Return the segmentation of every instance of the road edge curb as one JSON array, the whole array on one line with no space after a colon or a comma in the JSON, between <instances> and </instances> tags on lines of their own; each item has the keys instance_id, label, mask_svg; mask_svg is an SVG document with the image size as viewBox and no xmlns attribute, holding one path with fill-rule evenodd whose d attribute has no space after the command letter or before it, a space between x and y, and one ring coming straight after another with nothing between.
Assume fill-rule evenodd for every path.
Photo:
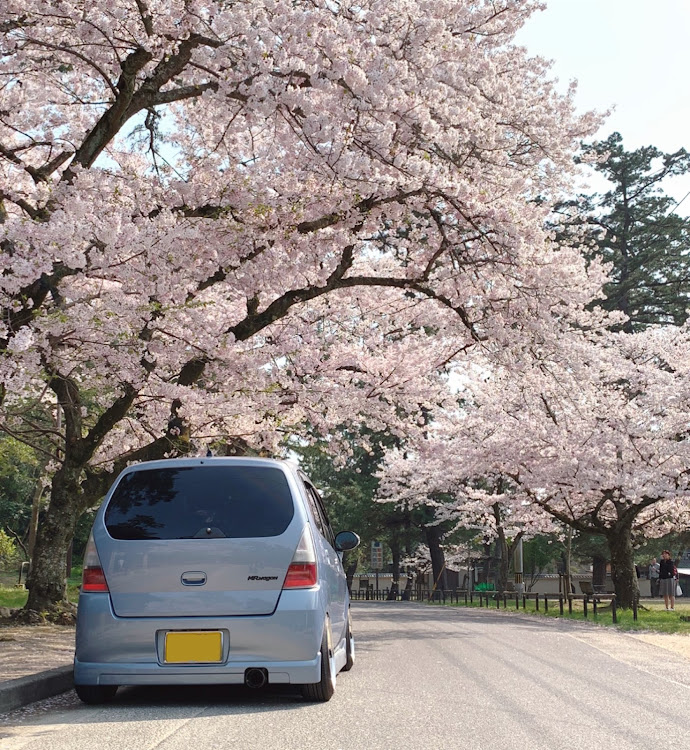
<instances>
[{"instance_id":1,"label":"road edge curb","mask_svg":"<svg viewBox=\"0 0 690 750\"><path fill-rule=\"evenodd\" d=\"M0 684L0 714L8 712L26 705L70 690L74 686L73 675L73 667L70 665L15 679Z\"/></svg>"}]
</instances>

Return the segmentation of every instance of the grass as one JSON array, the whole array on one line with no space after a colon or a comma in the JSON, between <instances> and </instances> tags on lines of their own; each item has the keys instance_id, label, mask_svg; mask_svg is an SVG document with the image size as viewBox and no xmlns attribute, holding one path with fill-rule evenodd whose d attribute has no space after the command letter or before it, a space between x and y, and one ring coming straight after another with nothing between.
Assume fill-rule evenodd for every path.
<instances>
[{"instance_id":1,"label":"grass","mask_svg":"<svg viewBox=\"0 0 690 750\"><path fill-rule=\"evenodd\" d=\"M617 610L617 623L614 624L610 607L598 606L597 616L594 616L591 602L588 606L588 616L585 620L583 602L579 600L573 600L573 613L569 614L567 603L564 604L564 614L561 615L557 596L548 600L548 611L544 611L544 599L540 597L539 608L537 612L534 599L527 600L525 610L520 602L520 613L590 622L599 625L613 627L625 631L644 631L661 633L690 635L690 622L681 620L681 615L690 619L690 602L686 603L683 599L677 599L674 612L665 611L663 600L645 600L638 610L638 619L634 622L632 610ZM508 599L506 609L500 601L500 611L516 612L515 599ZM479 607L479 599L475 598L473 604L453 603L445 606L463 607L467 606ZM496 601L490 600L489 609L496 609Z\"/></svg>"},{"instance_id":2,"label":"grass","mask_svg":"<svg viewBox=\"0 0 690 750\"><path fill-rule=\"evenodd\" d=\"M11 577L3 574L0 578L0 607L19 608L24 606L28 597L28 593L26 589L15 585L17 577L14 573ZM81 584L81 567L74 567L68 580L67 585L67 598L76 604L79 594L79 588Z\"/></svg>"}]
</instances>

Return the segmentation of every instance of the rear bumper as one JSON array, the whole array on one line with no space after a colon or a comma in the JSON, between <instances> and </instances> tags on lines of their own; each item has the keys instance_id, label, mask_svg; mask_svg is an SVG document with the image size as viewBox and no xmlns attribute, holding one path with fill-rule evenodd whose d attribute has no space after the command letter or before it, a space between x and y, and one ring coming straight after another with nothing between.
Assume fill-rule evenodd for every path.
<instances>
[{"instance_id":1,"label":"rear bumper","mask_svg":"<svg viewBox=\"0 0 690 750\"><path fill-rule=\"evenodd\" d=\"M167 667L122 663L82 663L75 657L74 666L74 684L81 685L177 685L244 684L245 670L251 668L265 668L268 673L268 684L306 684L319 682L320 676L320 655L308 662L267 662L257 661L200 667Z\"/></svg>"},{"instance_id":2,"label":"rear bumper","mask_svg":"<svg viewBox=\"0 0 690 750\"><path fill-rule=\"evenodd\" d=\"M74 669L75 685L128 685L235 684L244 683L245 669L262 667L268 671L269 682L299 684L319 682L320 674L320 648L325 618L318 589L284 591L275 612L266 616L208 617L122 618L114 615L108 594L82 594L79 602ZM177 630L219 630L223 635L222 660L213 664L165 664L164 659L165 632Z\"/></svg>"}]
</instances>

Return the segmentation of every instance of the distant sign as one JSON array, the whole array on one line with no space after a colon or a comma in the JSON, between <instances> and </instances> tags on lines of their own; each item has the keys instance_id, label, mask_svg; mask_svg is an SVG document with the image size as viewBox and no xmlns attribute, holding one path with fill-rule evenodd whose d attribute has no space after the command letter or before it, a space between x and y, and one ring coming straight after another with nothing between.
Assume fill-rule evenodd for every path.
<instances>
[{"instance_id":1,"label":"distant sign","mask_svg":"<svg viewBox=\"0 0 690 750\"><path fill-rule=\"evenodd\" d=\"M381 542L377 541L372 541L371 546L371 565L372 569L378 570L383 567L383 546Z\"/></svg>"}]
</instances>

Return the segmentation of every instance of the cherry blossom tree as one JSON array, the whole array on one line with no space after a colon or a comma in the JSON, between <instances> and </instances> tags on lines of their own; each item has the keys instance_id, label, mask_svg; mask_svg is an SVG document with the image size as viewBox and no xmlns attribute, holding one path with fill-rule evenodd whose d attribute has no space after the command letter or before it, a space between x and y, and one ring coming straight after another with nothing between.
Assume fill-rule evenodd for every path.
<instances>
[{"instance_id":1,"label":"cherry blossom tree","mask_svg":"<svg viewBox=\"0 0 690 750\"><path fill-rule=\"evenodd\" d=\"M553 533L556 529L549 515L535 509L532 503L520 502L525 493L516 493L516 483L487 463L467 464L468 452L462 447L467 437L464 423L459 428L455 417L448 420L443 412L437 412L437 418L429 428L409 441L407 450L395 449L388 451L381 475L378 502L391 502L411 508L423 508L429 511L427 521L430 528L444 528L446 532L459 529L473 530L486 546L495 542L500 553L496 581L499 590L506 591L511 560L518 543L539 534ZM444 562L439 538L439 551L430 555L436 574ZM434 553L433 545L424 548Z\"/></svg>"},{"instance_id":2,"label":"cherry blossom tree","mask_svg":"<svg viewBox=\"0 0 690 750\"><path fill-rule=\"evenodd\" d=\"M452 464L455 482L500 481L511 490L501 498L518 518L530 519L533 529L552 519L583 532L600 534L607 540L617 600L622 607L631 607L638 593L633 563L633 540L635 536L657 537L690 521L690 443L687 432L690 339L686 328L669 327L633 334L591 334L574 331L556 347L547 347L545 341L531 360L525 357L521 366L486 368L468 388L473 392L463 408L440 419L434 442L426 447L439 466ZM491 503L491 494L477 489L465 491L443 513L469 514L473 511L472 503Z\"/></svg>"},{"instance_id":3,"label":"cherry blossom tree","mask_svg":"<svg viewBox=\"0 0 690 750\"><path fill-rule=\"evenodd\" d=\"M64 598L63 556L78 514L99 500L118 469L130 462L188 451L220 438L271 451L279 434L306 420L323 429L352 417L405 430L400 414L413 415L436 391L436 372L483 341L507 342L553 326L555 305L560 319L577 319L602 282L597 268L586 271L578 250L555 245L543 226L549 202L567 188L577 143L596 126L593 116L576 117L571 96L555 93L546 64L512 44L513 34L540 4L532 0L365 0L351 5L323 0L7 0L0 11L0 239L2 252L0 369L2 430L30 443L39 429L52 440L50 508L38 537L29 584L29 609L47 610ZM47 428L25 417L39 407L60 419Z\"/></svg>"}]
</instances>

